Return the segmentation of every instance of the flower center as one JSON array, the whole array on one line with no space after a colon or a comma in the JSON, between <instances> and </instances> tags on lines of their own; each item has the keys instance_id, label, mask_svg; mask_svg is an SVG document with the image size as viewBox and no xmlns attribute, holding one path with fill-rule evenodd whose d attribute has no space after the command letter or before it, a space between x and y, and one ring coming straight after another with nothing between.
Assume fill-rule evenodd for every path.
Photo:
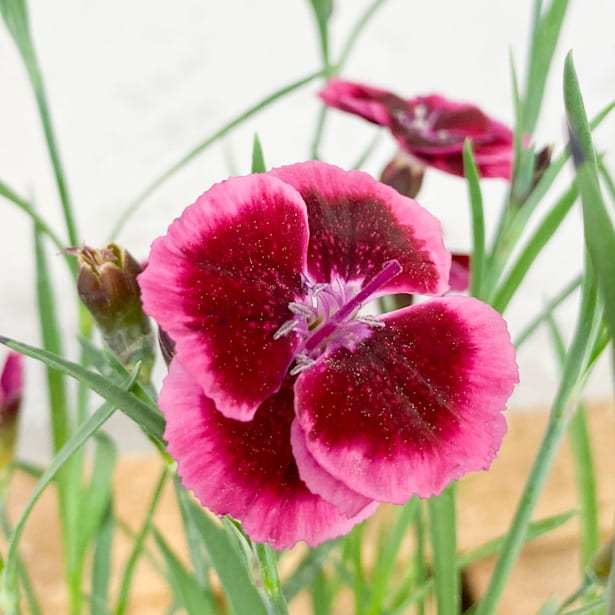
<instances>
[{"instance_id":1,"label":"flower center","mask_svg":"<svg viewBox=\"0 0 615 615\"><path fill-rule=\"evenodd\" d=\"M382 270L361 287L340 279L335 280L328 284L316 284L306 280L306 294L302 301L291 301L288 307L294 316L280 327L274 335L274 340L293 332L302 337L302 342L297 350L295 367L290 371L291 375L299 373L314 363L316 359L328 348L343 347L352 350L359 342L367 337L372 328L385 326L383 322L372 316L357 316L359 309L367 303L379 289L402 271L400 263L396 259L385 263Z\"/></svg>"}]
</instances>

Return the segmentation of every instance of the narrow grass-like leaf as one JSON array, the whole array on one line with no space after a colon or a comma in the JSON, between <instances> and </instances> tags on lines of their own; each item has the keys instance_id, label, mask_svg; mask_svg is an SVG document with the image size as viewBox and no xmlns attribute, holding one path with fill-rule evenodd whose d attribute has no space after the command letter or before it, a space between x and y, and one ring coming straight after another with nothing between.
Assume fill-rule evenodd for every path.
<instances>
[{"instance_id":1,"label":"narrow grass-like leaf","mask_svg":"<svg viewBox=\"0 0 615 615\"><path fill-rule=\"evenodd\" d=\"M549 314L562 304L571 294L581 286L582 276L578 276L568 284L552 299L547 303L545 309L536 316L517 336L512 344L518 349L546 320Z\"/></svg>"},{"instance_id":2,"label":"narrow grass-like leaf","mask_svg":"<svg viewBox=\"0 0 615 615\"><path fill-rule=\"evenodd\" d=\"M607 211L601 194L597 170L597 163L588 122L571 54L567 55L564 73L564 96L569 126L570 146L576 171L576 179L583 206L583 215L586 244L598 277L599 284L604 300L606 318L613 338L615 334L615 257L615 231L612 220Z\"/></svg>"},{"instance_id":3,"label":"narrow grass-like leaf","mask_svg":"<svg viewBox=\"0 0 615 615\"><path fill-rule=\"evenodd\" d=\"M152 528L151 524L153 515L159 502L165 482L168 477L168 469L164 467L156 484L142 524L135 538L134 544L122 574L114 615L123 615L126 611L136 565L143 552L146 538Z\"/></svg>"},{"instance_id":4,"label":"narrow grass-like leaf","mask_svg":"<svg viewBox=\"0 0 615 615\"><path fill-rule=\"evenodd\" d=\"M42 493L70 458L111 416L116 409L110 402L105 402L81 425L55 456L31 494L16 525L9 544L7 553L6 564L0 577L0 595L3 599L10 595L15 583L15 575L18 558L18 547L25 524L35 504ZM0 606L4 609L4 615L18 615L17 605L3 602ZM135 370L126 384L126 389L130 388L139 373Z\"/></svg>"},{"instance_id":5,"label":"narrow grass-like leaf","mask_svg":"<svg viewBox=\"0 0 615 615\"><path fill-rule=\"evenodd\" d=\"M596 480L593 457L584 404L579 404L570 420L568 432L573 456L578 497L580 508L581 534L580 563L580 570L584 571L599 547L600 535ZM547 320L555 353L561 368L564 364L566 353L565 346L561 332L551 312Z\"/></svg>"},{"instance_id":6,"label":"narrow grass-like leaf","mask_svg":"<svg viewBox=\"0 0 615 615\"><path fill-rule=\"evenodd\" d=\"M395 523L388 533L388 537L379 553L371 575L370 586L371 592L369 603L363 612L367 615L380 615L383 610L383 604L399 550L403 540L410 526L420 509L421 501L415 497L407 504L399 509L397 518Z\"/></svg>"},{"instance_id":7,"label":"narrow grass-like leaf","mask_svg":"<svg viewBox=\"0 0 615 615\"><path fill-rule=\"evenodd\" d=\"M195 502L189 502L189 512L209 553L212 563L219 577L231 607L235 615L242 615L246 613L253 615L271 615L268 611L261 596L254 586L245 564L238 555L228 536L220 526L207 516Z\"/></svg>"},{"instance_id":8,"label":"narrow grass-like leaf","mask_svg":"<svg viewBox=\"0 0 615 615\"><path fill-rule=\"evenodd\" d=\"M257 133L254 133L252 154L251 173L265 173L267 169L266 166L263 152L261 143Z\"/></svg>"},{"instance_id":9,"label":"narrow grass-like leaf","mask_svg":"<svg viewBox=\"0 0 615 615\"><path fill-rule=\"evenodd\" d=\"M529 474L509 531L503 543L490 581L476 611L476 615L493 615L496 611L501 595L526 536L531 516L539 495L542 491L561 441L566 429L569 416L576 403L588 376L588 363L594 351L594 347L600 335L602 312L597 295L597 283L590 261L586 258L582 300L573 340L570 346L556 398L553 404L547 427L535 459Z\"/></svg>"},{"instance_id":10,"label":"narrow grass-like leaf","mask_svg":"<svg viewBox=\"0 0 615 615\"><path fill-rule=\"evenodd\" d=\"M169 179L200 154L227 134L257 113L280 99L323 75L323 71L318 71L277 90L231 120L200 143L181 158L152 182L130 203L119 217L110 234L109 241L114 240L127 222L137 211L147 198Z\"/></svg>"},{"instance_id":11,"label":"narrow grass-like leaf","mask_svg":"<svg viewBox=\"0 0 615 615\"><path fill-rule=\"evenodd\" d=\"M278 563L276 555L269 545L256 542L253 546L259 565L260 582L256 583L261 587L266 597L269 610L273 615L283 615L288 613L288 608L285 596L282 590L278 569Z\"/></svg>"},{"instance_id":12,"label":"narrow grass-like leaf","mask_svg":"<svg viewBox=\"0 0 615 615\"><path fill-rule=\"evenodd\" d=\"M392 603L387 612L393 615L405 615L409 606L417 603L424 599L434 586L434 577L429 577L423 584L416 586L410 594L405 588L394 597ZM457 555L456 563L458 570L498 553L506 537L504 535L491 540L464 554ZM529 523L524 544L542 535L558 528L574 516L577 512L573 510Z\"/></svg>"},{"instance_id":13,"label":"narrow grass-like leaf","mask_svg":"<svg viewBox=\"0 0 615 615\"><path fill-rule=\"evenodd\" d=\"M428 505L430 524L430 535L434 561L434 581L438 615L447 615L459 613L459 575L456 560L457 556L456 527L455 483L448 485L440 495L429 498Z\"/></svg>"},{"instance_id":14,"label":"narrow grass-like leaf","mask_svg":"<svg viewBox=\"0 0 615 615\"><path fill-rule=\"evenodd\" d=\"M283 588L287 601L290 602L301 589L310 585L323 566L325 562L330 555L330 551L337 546L339 541L328 541L318 546L309 550L288 578L283 582Z\"/></svg>"},{"instance_id":15,"label":"narrow grass-like leaf","mask_svg":"<svg viewBox=\"0 0 615 615\"><path fill-rule=\"evenodd\" d=\"M571 209L577 198L576 186L572 186L556 202L526 242L519 255L502 282L498 286L491 303L493 307L501 313L505 311L528 271L542 250L549 242Z\"/></svg>"},{"instance_id":16,"label":"narrow grass-like leaf","mask_svg":"<svg viewBox=\"0 0 615 615\"><path fill-rule=\"evenodd\" d=\"M608 615L612 615L612 611L604 611L607 606L606 596L591 601L580 607L562 612L561 615L602 615L608 612Z\"/></svg>"},{"instance_id":17,"label":"narrow grass-like leaf","mask_svg":"<svg viewBox=\"0 0 615 615\"><path fill-rule=\"evenodd\" d=\"M471 268L470 279L470 294L475 297L480 298L485 256L485 235L483 201L478 170L475 161L470 140L466 139L463 150L463 157L464 173L467 180L471 212L472 230L472 249L470 263Z\"/></svg>"},{"instance_id":18,"label":"narrow grass-like leaf","mask_svg":"<svg viewBox=\"0 0 615 615\"><path fill-rule=\"evenodd\" d=\"M531 46L528 57L528 67L523 109L523 128L525 133L532 134L536 126L543 98L545 85L568 6L568 0L553 0L543 15L541 9L541 2L537 0L535 4L535 11Z\"/></svg>"},{"instance_id":19,"label":"narrow grass-like leaf","mask_svg":"<svg viewBox=\"0 0 615 615\"><path fill-rule=\"evenodd\" d=\"M330 615L332 612L332 608L334 595L329 580L323 571L319 569L313 579L309 587L310 596L312 605L312 613L320 615Z\"/></svg>"},{"instance_id":20,"label":"narrow grass-like leaf","mask_svg":"<svg viewBox=\"0 0 615 615\"><path fill-rule=\"evenodd\" d=\"M67 243L60 238L47 224L38 214L29 202L19 196L7 185L0 180L0 195L14 204L20 209L26 213L37 226L54 244L58 251L62 251L67 247ZM66 261L72 263L75 258L65 255Z\"/></svg>"},{"instance_id":21,"label":"narrow grass-like leaf","mask_svg":"<svg viewBox=\"0 0 615 615\"><path fill-rule=\"evenodd\" d=\"M188 572L166 542L161 534L153 527L152 532L157 545L165 561L167 570L167 577L174 592L178 606L185 608L189 615L216 615L217 612L214 604L207 596L203 594L201 587L193 575Z\"/></svg>"},{"instance_id":22,"label":"narrow grass-like leaf","mask_svg":"<svg viewBox=\"0 0 615 615\"><path fill-rule=\"evenodd\" d=\"M161 414L153 410L152 406L98 374L90 371L53 353L11 339L0 335L0 343L42 362L51 367L84 383L92 390L108 401L114 407L120 410L141 426L148 435L162 445L162 439L164 428L164 420Z\"/></svg>"},{"instance_id":23,"label":"narrow grass-like leaf","mask_svg":"<svg viewBox=\"0 0 615 615\"><path fill-rule=\"evenodd\" d=\"M332 0L308 0L311 6L315 17L318 29L323 66L328 67L329 65L329 47L328 22L332 9Z\"/></svg>"},{"instance_id":24,"label":"narrow grass-like leaf","mask_svg":"<svg viewBox=\"0 0 615 615\"><path fill-rule=\"evenodd\" d=\"M114 442L105 434L101 432L95 435L96 450L92 472L86 489L82 491L81 498L80 515L76 529L79 545L80 557L83 558L88 545L97 531L111 502L113 474L116 462L117 452Z\"/></svg>"},{"instance_id":25,"label":"narrow grass-like leaf","mask_svg":"<svg viewBox=\"0 0 615 615\"><path fill-rule=\"evenodd\" d=\"M528 527L524 542L528 542L540 536L557 529L563 525L576 515L578 514L576 510L571 510L566 512L554 515L546 518L531 522ZM504 535L491 540L476 548L464 554L459 555L457 563L460 568L465 567L471 564L486 558L498 552L506 536Z\"/></svg>"},{"instance_id":26,"label":"narrow grass-like leaf","mask_svg":"<svg viewBox=\"0 0 615 615\"><path fill-rule=\"evenodd\" d=\"M115 525L112 509L112 504L110 501L102 520L99 525L95 543L95 548L92 565L92 575L90 602L90 615L109 615L109 611L107 606L109 601L109 588L111 576L111 562L113 537Z\"/></svg>"},{"instance_id":27,"label":"narrow grass-like leaf","mask_svg":"<svg viewBox=\"0 0 615 615\"><path fill-rule=\"evenodd\" d=\"M29 77L40 117L62 207L69 241L71 245L77 245L78 239L71 203L50 114L43 83L42 75L38 63L31 37L25 0L0 0L0 11L21 55Z\"/></svg>"},{"instance_id":28,"label":"narrow grass-like leaf","mask_svg":"<svg viewBox=\"0 0 615 615\"><path fill-rule=\"evenodd\" d=\"M204 546L197 528L190 513L188 505L189 496L176 476L173 481L174 489L179 506L183 524L185 536L189 551L192 565L195 577L201 588L204 592L211 591L210 586L208 572L211 566L208 558L204 550Z\"/></svg>"}]
</instances>

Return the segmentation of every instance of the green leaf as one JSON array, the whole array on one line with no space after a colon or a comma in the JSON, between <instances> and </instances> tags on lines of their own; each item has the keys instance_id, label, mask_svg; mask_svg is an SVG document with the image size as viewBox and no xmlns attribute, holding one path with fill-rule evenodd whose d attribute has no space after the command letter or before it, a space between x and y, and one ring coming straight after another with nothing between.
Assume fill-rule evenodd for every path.
<instances>
[{"instance_id":1,"label":"green leaf","mask_svg":"<svg viewBox=\"0 0 615 615\"><path fill-rule=\"evenodd\" d=\"M148 185L136 198L133 202L128 205L117 221L111 232L109 240L114 240L126 223L138 210L148 197L152 194L171 177L213 144L254 115L285 96L309 83L324 74L323 71L319 71L281 88L258 102L234 118L195 147Z\"/></svg>"},{"instance_id":2,"label":"green leaf","mask_svg":"<svg viewBox=\"0 0 615 615\"><path fill-rule=\"evenodd\" d=\"M112 482L117 454L116 445L105 433L97 433L95 437L96 447L93 469L87 487L81 493L80 515L76 529L79 537L80 556L83 557L90 541L98 530L110 505L112 494Z\"/></svg>"},{"instance_id":3,"label":"green leaf","mask_svg":"<svg viewBox=\"0 0 615 615\"><path fill-rule=\"evenodd\" d=\"M464 144L463 155L464 174L467 179L471 212L473 242L472 247L470 283L470 294L480 299L485 257L485 235L483 201L480 185L479 173L475 161L470 140L466 139Z\"/></svg>"},{"instance_id":4,"label":"green leaf","mask_svg":"<svg viewBox=\"0 0 615 615\"><path fill-rule=\"evenodd\" d=\"M523 109L523 129L526 134L532 134L535 128L542 103L547 78L568 6L568 0L553 0L549 8L541 16L541 0L536 0L535 5L533 32L529 57L527 78Z\"/></svg>"},{"instance_id":5,"label":"green leaf","mask_svg":"<svg viewBox=\"0 0 615 615\"><path fill-rule=\"evenodd\" d=\"M564 96L569 126L571 152L576 171L576 179L582 202L586 245L596 272L600 289L604 300L607 321L612 337L615 336L615 257L615 231L612 220L607 210L601 193L597 168L597 161L592 142L591 134L571 54L567 55L564 73Z\"/></svg>"},{"instance_id":6,"label":"green leaf","mask_svg":"<svg viewBox=\"0 0 615 615\"><path fill-rule=\"evenodd\" d=\"M161 414L153 409L152 405L146 403L133 394L110 382L104 377L99 374L90 371L53 353L11 339L0 335L0 343L40 361L53 368L82 382L132 419L140 425L148 435L163 446L162 439L164 428L164 420Z\"/></svg>"},{"instance_id":7,"label":"green leaf","mask_svg":"<svg viewBox=\"0 0 615 615\"><path fill-rule=\"evenodd\" d=\"M195 577L188 572L170 548L160 533L154 528L152 532L157 545L166 563L169 582L175 594L178 604L186 609L189 615L217 615L215 605L210 598L204 595L200 586Z\"/></svg>"},{"instance_id":8,"label":"green leaf","mask_svg":"<svg viewBox=\"0 0 615 615\"><path fill-rule=\"evenodd\" d=\"M112 547L115 522L112 511L112 504L110 501L103 518L97 529L98 529L95 543L95 549L92 566L92 583L90 601L90 615L108 615L109 611L107 607L109 599L109 588L111 576L111 563Z\"/></svg>"},{"instance_id":9,"label":"green leaf","mask_svg":"<svg viewBox=\"0 0 615 615\"><path fill-rule=\"evenodd\" d=\"M524 278L542 250L552 238L554 234L572 208L577 198L576 186L572 186L561 196L547 214L520 251L519 256L496 289L491 305L502 314L505 310Z\"/></svg>"},{"instance_id":10,"label":"green leaf","mask_svg":"<svg viewBox=\"0 0 615 615\"><path fill-rule=\"evenodd\" d=\"M332 0L309 0L315 17L318 28L323 63L325 67L329 67L328 21L332 11Z\"/></svg>"},{"instance_id":11,"label":"green leaf","mask_svg":"<svg viewBox=\"0 0 615 615\"><path fill-rule=\"evenodd\" d=\"M18 545L26 522L34 506L41 494L74 453L109 419L115 410L114 406L106 401L82 424L54 457L52 462L45 471L40 480L31 494L15 527L9 544L5 566L0 577L0 606L4 609L6 615L13 615L17 613L15 604L1 602L1 600L11 595L15 586L15 575L18 558ZM139 372L136 368L126 384L126 390L131 387Z\"/></svg>"},{"instance_id":12,"label":"green leaf","mask_svg":"<svg viewBox=\"0 0 615 615\"><path fill-rule=\"evenodd\" d=\"M364 611L366 615L380 615L387 591L387 587L394 569L399 550L410 525L420 510L420 500L416 497L400 509L395 524L390 530L383 546L378 552L376 562L372 571L370 586L371 590L371 596L368 606Z\"/></svg>"},{"instance_id":13,"label":"green leaf","mask_svg":"<svg viewBox=\"0 0 615 615\"><path fill-rule=\"evenodd\" d=\"M241 560L229 537L220 526L211 519L196 503L191 501L188 505L188 511L206 547L213 565L219 577L234 614L241 615L245 613L252 615L268 615L267 609L260 594L256 589L248 572L245 562Z\"/></svg>"},{"instance_id":14,"label":"green leaf","mask_svg":"<svg viewBox=\"0 0 615 615\"><path fill-rule=\"evenodd\" d=\"M144 550L145 540L152 527L151 523L153 515L160 500L165 483L168 476L168 471L165 466L162 471L158 481L155 487L142 524L135 538L134 544L123 571L119 588L116 606L114 610L114 615L123 615L127 608L134 573L136 565Z\"/></svg>"},{"instance_id":15,"label":"green leaf","mask_svg":"<svg viewBox=\"0 0 615 615\"><path fill-rule=\"evenodd\" d=\"M264 158L262 147L257 133L255 133L253 140L252 160L251 169L251 173L265 173L267 169Z\"/></svg>"},{"instance_id":16,"label":"green leaf","mask_svg":"<svg viewBox=\"0 0 615 615\"><path fill-rule=\"evenodd\" d=\"M332 540L324 543L316 547L309 550L294 570L292 574L287 578L283 585L283 591L289 603L301 589L310 585L314 580L316 576L329 556L332 549L337 546L339 541Z\"/></svg>"},{"instance_id":17,"label":"green leaf","mask_svg":"<svg viewBox=\"0 0 615 615\"><path fill-rule=\"evenodd\" d=\"M460 601L459 577L457 563L456 522L455 495L455 484L451 483L440 495L429 498L428 504L430 523L430 533L434 562L434 581L438 615L458 614Z\"/></svg>"}]
</instances>

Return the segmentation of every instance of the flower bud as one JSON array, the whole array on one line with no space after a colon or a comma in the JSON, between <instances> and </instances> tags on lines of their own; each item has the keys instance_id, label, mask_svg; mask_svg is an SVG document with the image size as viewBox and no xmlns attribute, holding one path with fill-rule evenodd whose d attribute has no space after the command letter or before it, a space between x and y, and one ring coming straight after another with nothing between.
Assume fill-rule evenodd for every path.
<instances>
[{"instance_id":1,"label":"flower bud","mask_svg":"<svg viewBox=\"0 0 615 615\"><path fill-rule=\"evenodd\" d=\"M0 377L0 473L4 470L13 458L16 440L17 428L17 419L22 397L23 385L23 357L18 352L8 352Z\"/></svg>"},{"instance_id":2,"label":"flower bud","mask_svg":"<svg viewBox=\"0 0 615 615\"><path fill-rule=\"evenodd\" d=\"M69 251L79 257L79 268L77 280L77 290L82 301L91 314L99 329L107 346L127 369L132 369L138 361L142 362L139 378L141 382L148 382L153 364L155 341L149 320L143 312L140 295L140 290L136 279L142 268L127 250L112 243L103 249L95 249L87 246Z\"/></svg>"},{"instance_id":3,"label":"flower bud","mask_svg":"<svg viewBox=\"0 0 615 615\"><path fill-rule=\"evenodd\" d=\"M611 538L610 540L602 545L596 553L590 563L590 569L598 581L606 582L610 573L614 555L615 555L615 539Z\"/></svg>"},{"instance_id":4,"label":"flower bud","mask_svg":"<svg viewBox=\"0 0 615 615\"><path fill-rule=\"evenodd\" d=\"M401 194L408 197L413 198L417 195L422 185L425 167L419 162L415 160L400 150L383 170L381 174L380 181L394 188Z\"/></svg>"}]
</instances>

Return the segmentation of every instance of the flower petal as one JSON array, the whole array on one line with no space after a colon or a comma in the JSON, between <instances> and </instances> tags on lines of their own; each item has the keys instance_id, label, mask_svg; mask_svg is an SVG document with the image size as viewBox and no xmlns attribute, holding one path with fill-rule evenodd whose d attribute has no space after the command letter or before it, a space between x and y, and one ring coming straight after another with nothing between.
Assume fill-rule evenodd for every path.
<instances>
[{"instance_id":1,"label":"flower petal","mask_svg":"<svg viewBox=\"0 0 615 615\"><path fill-rule=\"evenodd\" d=\"M174 341L187 369L196 376L206 395L214 400L218 409L226 416L249 421L261 402L278 389L293 358L293 353L298 341L294 334L274 339L274 334L291 315L287 305L302 295L300 275L304 268L308 232L305 205L295 189L275 178L263 175L245 177L237 177L216 185L202 195L172 223L167 234L154 242L147 269L139 278L145 311L153 317Z\"/></svg>"},{"instance_id":2,"label":"flower petal","mask_svg":"<svg viewBox=\"0 0 615 615\"><path fill-rule=\"evenodd\" d=\"M356 524L374 512L376 504L372 504L350 519L340 513L335 506L309 491L299 476L290 445L290 426L294 418L292 381L289 377L278 392L263 403L251 422L242 422L227 418L217 411L213 402L205 396L199 385L179 363L177 355L172 362L161 392L159 403L167 421L165 438L168 442L168 452L178 463L178 472L186 488L191 489L203 505L218 515L229 514L241 522L244 529L253 540L267 543L277 549L290 547L301 539L313 546L347 532Z\"/></svg>"},{"instance_id":3,"label":"flower petal","mask_svg":"<svg viewBox=\"0 0 615 615\"><path fill-rule=\"evenodd\" d=\"M450 482L468 472L486 469L495 457L506 429L502 411L518 377L513 348L504 321L496 311L473 298L447 296L387 314L383 319L386 325L351 351L340 349L322 356L316 364L300 375L295 386L297 416L306 435L306 445L318 464L353 490L377 501L403 503L415 494L425 498L438 493Z\"/></svg>"},{"instance_id":4,"label":"flower petal","mask_svg":"<svg viewBox=\"0 0 615 615\"><path fill-rule=\"evenodd\" d=\"M357 514L373 501L353 491L322 468L316 461L307 448L305 440L305 433L296 418L291 425L291 440L293 455L296 461L300 477L304 481L311 492L320 496L329 502L335 505L338 510L349 517Z\"/></svg>"},{"instance_id":5,"label":"flower petal","mask_svg":"<svg viewBox=\"0 0 615 615\"><path fill-rule=\"evenodd\" d=\"M373 277L380 272L386 262L395 259L401 264L403 271L380 289L379 294L402 292L425 294L441 294L447 290L450 255L443 245L440 222L417 203L360 171L345 171L317 160L275 169L269 173L290 184L300 192L307 206L310 231L310 240L308 250L308 272L314 281L328 283L337 278L347 281L363 281Z\"/></svg>"}]
</instances>

